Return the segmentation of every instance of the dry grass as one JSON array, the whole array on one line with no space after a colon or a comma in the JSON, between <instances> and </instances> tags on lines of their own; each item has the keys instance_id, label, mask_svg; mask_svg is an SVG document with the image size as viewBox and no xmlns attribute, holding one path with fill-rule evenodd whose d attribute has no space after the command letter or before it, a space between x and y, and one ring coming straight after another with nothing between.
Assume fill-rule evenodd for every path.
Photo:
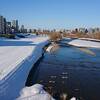
<instances>
[{"instance_id":1,"label":"dry grass","mask_svg":"<svg viewBox=\"0 0 100 100\"><path fill-rule=\"evenodd\" d=\"M15 38L15 34L0 34L0 37L2 37L14 39Z\"/></svg>"},{"instance_id":2,"label":"dry grass","mask_svg":"<svg viewBox=\"0 0 100 100\"><path fill-rule=\"evenodd\" d=\"M86 38L99 39L100 41L100 32L96 33L88 33L88 34L80 32L76 32L78 33L72 34L73 33L63 35L66 37L75 38Z\"/></svg>"},{"instance_id":3,"label":"dry grass","mask_svg":"<svg viewBox=\"0 0 100 100\"><path fill-rule=\"evenodd\" d=\"M62 37L61 33L55 32L51 32L53 33L49 33L50 40L56 41L62 39Z\"/></svg>"},{"instance_id":4,"label":"dry grass","mask_svg":"<svg viewBox=\"0 0 100 100\"><path fill-rule=\"evenodd\" d=\"M100 41L100 33L92 33L90 37L90 38L99 39Z\"/></svg>"}]
</instances>

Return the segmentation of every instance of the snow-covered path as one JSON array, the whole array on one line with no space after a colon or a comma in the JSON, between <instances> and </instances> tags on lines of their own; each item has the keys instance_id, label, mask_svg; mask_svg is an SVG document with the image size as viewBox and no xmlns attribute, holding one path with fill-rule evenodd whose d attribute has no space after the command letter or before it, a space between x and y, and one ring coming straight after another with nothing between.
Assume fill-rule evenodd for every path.
<instances>
[{"instance_id":1,"label":"snow-covered path","mask_svg":"<svg viewBox=\"0 0 100 100\"><path fill-rule=\"evenodd\" d=\"M40 58L42 54L42 50L43 46L47 44L48 42L48 38L46 37L41 37L31 36L31 37L20 39L0 39L0 100L1 100L2 97L2 100L12 100L19 96L19 91L24 87L26 79L30 70L31 69L33 64Z\"/></svg>"}]
</instances>

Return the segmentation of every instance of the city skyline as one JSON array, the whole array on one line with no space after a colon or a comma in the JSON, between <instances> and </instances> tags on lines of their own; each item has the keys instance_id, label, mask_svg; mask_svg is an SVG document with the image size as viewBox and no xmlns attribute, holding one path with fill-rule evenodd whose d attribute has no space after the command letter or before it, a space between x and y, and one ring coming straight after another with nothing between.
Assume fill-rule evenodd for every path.
<instances>
[{"instance_id":1,"label":"city skyline","mask_svg":"<svg viewBox=\"0 0 100 100\"><path fill-rule=\"evenodd\" d=\"M100 27L100 20L99 22L100 15L99 10L100 12L100 6L99 8L100 1L98 0L83 0L85 1L79 0L74 0L76 1L70 0L27 0L29 1L21 0L1 0L0 11L0 15L6 16L7 20L18 19L20 23L18 24L20 25L24 25L28 28L40 28L53 29L69 28L69 29L78 27Z\"/></svg>"}]
</instances>

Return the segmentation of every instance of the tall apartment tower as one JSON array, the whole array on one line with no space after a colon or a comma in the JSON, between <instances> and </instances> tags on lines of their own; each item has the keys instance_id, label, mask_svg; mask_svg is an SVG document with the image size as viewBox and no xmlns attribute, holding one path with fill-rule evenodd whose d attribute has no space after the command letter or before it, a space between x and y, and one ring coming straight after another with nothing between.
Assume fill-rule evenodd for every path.
<instances>
[{"instance_id":1,"label":"tall apartment tower","mask_svg":"<svg viewBox=\"0 0 100 100\"><path fill-rule=\"evenodd\" d=\"M6 33L6 19L2 16L0 16L0 34L2 34Z\"/></svg>"},{"instance_id":2,"label":"tall apartment tower","mask_svg":"<svg viewBox=\"0 0 100 100\"><path fill-rule=\"evenodd\" d=\"M11 24L11 22L6 22L6 33L12 33Z\"/></svg>"},{"instance_id":3,"label":"tall apartment tower","mask_svg":"<svg viewBox=\"0 0 100 100\"><path fill-rule=\"evenodd\" d=\"M18 32L18 28L19 28L18 24L18 20L13 20L12 23L12 30L13 28L14 32Z\"/></svg>"},{"instance_id":4,"label":"tall apartment tower","mask_svg":"<svg viewBox=\"0 0 100 100\"><path fill-rule=\"evenodd\" d=\"M25 31L24 26L25 25L22 25L20 31L20 32L24 33L24 29Z\"/></svg>"}]
</instances>

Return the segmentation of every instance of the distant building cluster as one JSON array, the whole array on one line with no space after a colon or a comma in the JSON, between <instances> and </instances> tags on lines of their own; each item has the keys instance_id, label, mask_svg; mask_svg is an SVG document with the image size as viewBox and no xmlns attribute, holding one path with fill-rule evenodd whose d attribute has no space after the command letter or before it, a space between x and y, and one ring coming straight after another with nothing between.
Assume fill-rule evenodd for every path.
<instances>
[{"instance_id":1,"label":"distant building cluster","mask_svg":"<svg viewBox=\"0 0 100 100\"><path fill-rule=\"evenodd\" d=\"M65 29L59 29L61 30L54 29L50 30L42 29L30 29L29 32L37 33L35 32L42 33L40 32L44 33L47 32L45 33L54 32L67 33L69 34L72 33L74 34L79 32L82 33L88 34L92 33L96 33L100 32L100 28L77 28L75 29L69 29L71 30Z\"/></svg>"},{"instance_id":2,"label":"distant building cluster","mask_svg":"<svg viewBox=\"0 0 100 100\"><path fill-rule=\"evenodd\" d=\"M19 28L18 20L12 20L11 22L6 20L6 18L0 15L0 34L4 34L13 33L21 33L19 32L23 33L27 33L27 29L24 28L24 25L21 26L21 28Z\"/></svg>"},{"instance_id":3,"label":"distant building cluster","mask_svg":"<svg viewBox=\"0 0 100 100\"><path fill-rule=\"evenodd\" d=\"M75 29L77 33L78 30L78 32L87 33L96 33L100 32L100 28L87 28L89 29L85 28L78 28L80 29Z\"/></svg>"},{"instance_id":4,"label":"distant building cluster","mask_svg":"<svg viewBox=\"0 0 100 100\"><path fill-rule=\"evenodd\" d=\"M75 29L69 30L63 29L59 31L62 33L70 33L68 34L73 33L77 33L77 32L89 34L87 33L91 34L89 33L96 33L100 32L100 28L77 28Z\"/></svg>"},{"instance_id":5,"label":"distant building cluster","mask_svg":"<svg viewBox=\"0 0 100 100\"><path fill-rule=\"evenodd\" d=\"M66 33L71 34L69 33L73 34L77 33L77 32L89 34L92 33L96 33L100 32L100 28L87 28L89 29L85 28L77 28L73 30L63 29L59 30L53 29L54 30L40 29L29 29L29 30L24 27L24 25L21 25L21 27L19 27L19 24L18 20L7 21L5 17L1 16L0 17L0 34L16 33L32 33L41 34L45 33L43 34L47 33L54 32Z\"/></svg>"}]
</instances>

